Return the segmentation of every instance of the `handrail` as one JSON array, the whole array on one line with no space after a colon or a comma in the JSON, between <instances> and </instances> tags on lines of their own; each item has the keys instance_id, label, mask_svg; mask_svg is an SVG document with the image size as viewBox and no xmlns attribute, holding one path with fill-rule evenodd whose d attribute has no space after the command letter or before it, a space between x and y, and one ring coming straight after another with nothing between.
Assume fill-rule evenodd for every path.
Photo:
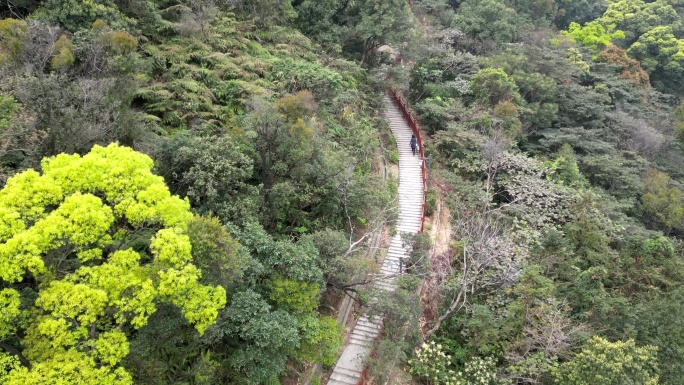
<instances>
[{"instance_id":1,"label":"handrail","mask_svg":"<svg viewBox=\"0 0 684 385\"><path fill-rule=\"evenodd\" d=\"M396 89L390 87L389 91L391 98L412 130L417 139L422 166L423 196L421 215L421 223L419 232L423 232L424 228L425 214L425 206L427 190L427 174L426 159L424 155L424 149L420 126L415 118L412 114L407 105Z\"/></svg>"}]
</instances>

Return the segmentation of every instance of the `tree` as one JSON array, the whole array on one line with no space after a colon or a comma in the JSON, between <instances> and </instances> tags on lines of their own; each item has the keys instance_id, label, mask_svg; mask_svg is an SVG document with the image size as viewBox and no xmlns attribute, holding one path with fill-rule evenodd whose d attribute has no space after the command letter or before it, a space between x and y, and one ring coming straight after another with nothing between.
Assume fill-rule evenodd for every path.
<instances>
[{"instance_id":1,"label":"tree","mask_svg":"<svg viewBox=\"0 0 684 385\"><path fill-rule=\"evenodd\" d=\"M193 261L203 272L201 282L213 285L219 285L228 290L240 281L249 262L249 256L247 252L227 231L222 225L218 218L196 216L188 222L187 234L190 239L192 246Z\"/></svg>"},{"instance_id":2,"label":"tree","mask_svg":"<svg viewBox=\"0 0 684 385\"><path fill-rule=\"evenodd\" d=\"M22 42L25 36L27 28L27 24L25 21L9 18L0 20L0 65L6 61L15 60L21 52L23 46Z\"/></svg>"},{"instance_id":3,"label":"tree","mask_svg":"<svg viewBox=\"0 0 684 385\"><path fill-rule=\"evenodd\" d=\"M554 372L557 385L591 385L595 384L610 385L655 385L659 384L658 367L656 356L657 348L649 345L638 348L633 340L611 342L601 337L595 336L588 341L580 353L575 356L573 360L562 364Z\"/></svg>"},{"instance_id":4,"label":"tree","mask_svg":"<svg viewBox=\"0 0 684 385\"><path fill-rule=\"evenodd\" d=\"M223 310L215 328L211 329L208 334L208 342L212 344L222 343L227 347L228 357L227 361L228 367L234 372L230 382L241 379L248 384L260 384L278 377L284 369L287 357L295 353L300 344L296 318L281 309L274 309L257 293L251 290L247 290L236 293L232 296L230 305Z\"/></svg>"},{"instance_id":5,"label":"tree","mask_svg":"<svg viewBox=\"0 0 684 385\"><path fill-rule=\"evenodd\" d=\"M486 68L481 70L471 78L471 85L473 92L477 99L489 104L490 106L494 106L503 101L516 101L520 98L517 87L513 81L511 81L508 75L503 69L497 68Z\"/></svg>"},{"instance_id":6,"label":"tree","mask_svg":"<svg viewBox=\"0 0 684 385\"><path fill-rule=\"evenodd\" d=\"M406 1L402 0L364 0L359 10L360 21L355 28L355 34L362 42L361 58L360 61L363 64L371 52L383 44L390 44L402 42L407 38L407 33L412 27L408 5Z\"/></svg>"},{"instance_id":7,"label":"tree","mask_svg":"<svg viewBox=\"0 0 684 385\"><path fill-rule=\"evenodd\" d=\"M681 104L675 108L674 113L675 119L675 123L674 130L675 136L679 142L684 143L684 104Z\"/></svg>"},{"instance_id":8,"label":"tree","mask_svg":"<svg viewBox=\"0 0 684 385\"><path fill-rule=\"evenodd\" d=\"M84 154L95 144L105 145L114 141L130 145L140 138L143 129L150 126L142 120L142 114L132 110L129 103L132 96L134 84L127 74L135 68L137 40L130 34L112 30L98 19L89 30L81 31L73 41L65 36L60 28L31 20L23 32L12 35L13 54L4 56L0 46L0 64L3 89L24 105L24 110L34 118L34 127L42 133L34 146L25 147L25 154L38 153L32 163L37 164L42 156L51 156L63 152ZM0 21L0 30L7 21Z\"/></svg>"},{"instance_id":9,"label":"tree","mask_svg":"<svg viewBox=\"0 0 684 385\"><path fill-rule=\"evenodd\" d=\"M274 25L282 25L297 17L297 13L293 8L291 0L239 0L231 2L237 5L237 9L245 13L245 16L252 17L256 25L262 28Z\"/></svg>"},{"instance_id":10,"label":"tree","mask_svg":"<svg viewBox=\"0 0 684 385\"><path fill-rule=\"evenodd\" d=\"M668 27L678 33L681 31L682 23L677 12L672 5L670 0L658 0L654 1L634 0L620 0L611 2L603 15L597 21L607 27L612 26L625 32L624 41L620 43L624 48L628 47L646 33L657 27Z\"/></svg>"},{"instance_id":11,"label":"tree","mask_svg":"<svg viewBox=\"0 0 684 385\"><path fill-rule=\"evenodd\" d=\"M219 217L224 223L235 222L257 215L261 201L259 188L250 184L254 176L254 161L240 150L240 143L227 136L196 138L184 133L180 133L167 140L161 139L156 155L159 174L164 177L173 192L182 196L187 196L192 206L203 215L210 213Z\"/></svg>"},{"instance_id":12,"label":"tree","mask_svg":"<svg viewBox=\"0 0 684 385\"><path fill-rule=\"evenodd\" d=\"M638 39L627 51L628 55L640 61L641 65L645 71L649 73L653 86L662 91L678 94L681 94L681 90L684 83L684 40L678 39L674 36L673 29L669 26L658 26L641 35Z\"/></svg>"},{"instance_id":13,"label":"tree","mask_svg":"<svg viewBox=\"0 0 684 385\"><path fill-rule=\"evenodd\" d=\"M660 378L663 384L678 384L684 382L684 373L676 369L684 365L684 330L680 325L679 320L684 316L681 304L684 299L684 290L679 288L669 293L654 293L650 295L643 296L636 306L636 310L629 325L634 328L634 337L637 343L645 345L653 345L658 347L658 360L660 364L661 372Z\"/></svg>"},{"instance_id":14,"label":"tree","mask_svg":"<svg viewBox=\"0 0 684 385\"><path fill-rule=\"evenodd\" d=\"M558 28L562 29L566 28L571 22L575 22L582 24L593 20L602 15L608 6L608 3L604 0L556 0L559 9L556 14L555 23Z\"/></svg>"},{"instance_id":15,"label":"tree","mask_svg":"<svg viewBox=\"0 0 684 385\"><path fill-rule=\"evenodd\" d=\"M312 204L312 200L326 187L326 182L322 180L318 184L312 182L322 177L323 172L316 176L315 169L324 165L324 157L321 150L323 143L318 140L318 133L309 118L298 116L296 120L280 111L276 105L264 99L255 98L248 103L251 109L244 119L244 126L252 138L256 152L256 168L261 177L264 204L262 210L267 228L283 231L293 230L295 226L305 225L301 221L306 215L302 209Z\"/></svg>"},{"instance_id":16,"label":"tree","mask_svg":"<svg viewBox=\"0 0 684 385\"><path fill-rule=\"evenodd\" d=\"M454 313L459 311L469 304L469 297L474 297L491 288L500 288L510 286L521 274L521 263L526 256L526 250L519 247L509 238L505 235L506 231L500 223L488 213L481 215L482 208L463 209L459 214L463 219L455 224L454 232L459 238L459 248L445 255L446 260L436 264L437 269L433 269L434 284L441 293L442 298L446 299L437 319L425 333L426 339L438 331L442 323Z\"/></svg>"},{"instance_id":17,"label":"tree","mask_svg":"<svg viewBox=\"0 0 684 385\"><path fill-rule=\"evenodd\" d=\"M550 22L554 17L557 11L557 7L556 0L506 0L505 3L509 6L515 9L518 14L527 16L532 24L536 26L549 26Z\"/></svg>"},{"instance_id":18,"label":"tree","mask_svg":"<svg viewBox=\"0 0 684 385\"><path fill-rule=\"evenodd\" d=\"M297 1L296 9L299 14L299 23L303 31L315 39L335 49L341 49L358 57L361 64L365 63L375 49L384 44L398 44L405 41L412 28L409 8L406 0L388 0L384 1L376 0L350 1L337 0L324 3L312 0Z\"/></svg>"},{"instance_id":19,"label":"tree","mask_svg":"<svg viewBox=\"0 0 684 385\"><path fill-rule=\"evenodd\" d=\"M36 16L50 23L59 25L72 32L75 32L82 29L88 29L92 23L99 19L103 20L108 24L115 28L133 31L136 25L136 21L124 15L119 9L115 3L110 0L93 0L87 1L65 0L47 0L42 3L42 7L36 11Z\"/></svg>"},{"instance_id":20,"label":"tree","mask_svg":"<svg viewBox=\"0 0 684 385\"><path fill-rule=\"evenodd\" d=\"M670 186L670 177L666 174L653 169L649 169L645 179L645 185L646 193L641 197L645 211L661 224L670 229L674 228L681 229L684 225L684 194L680 189Z\"/></svg>"},{"instance_id":21,"label":"tree","mask_svg":"<svg viewBox=\"0 0 684 385\"><path fill-rule=\"evenodd\" d=\"M337 50L341 50L341 37L348 33L350 28L348 24L348 14L353 5L350 2L341 0L333 0L323 3L313 0L304 0L299 2L295 7L298 16L297 23L299 27L306 35L328 47L334 48Z\"/></svg>"},{"instance_id":22,"label":"tree","mask_svg":"<svg viewBox=\"0 0 684 385\"><path fill-rule=\"evenodd\" d=\"M550 173L549 178L557 182L572 186L576 186L585 183L585 178L581 173L577 164L576 156L571 146L566 143L558 150L558 155L552 163L550 163L549 168Z\"/></svg>"},{"instance_id":23,"label":"tree","mask_svg":"<svg viewBox=\"0 0 684 385\"><path fill-rule=\"evenodd\" d=\"M570 23L567 31L561 31L572 40L576 42L580 45L591 49L596 53L610 45L613 39L621 39L625 37L624 32L618 30L614 30L613 26L606 27L595 20L582 26L574 22Z\"/></svg>"},{"instance_id":24,"label":"tree","mask_svg":"<svg viewBox=\"0 0 684 385\"><path fill-rule=\"evenodd\" d=\"M512 297L505 312L502 331L504 341L504 356L510 365L508 368L509 376L516 383L526 383L533 384L544 383L541 379L549 374L559 358L568 356L570 350L585 326L569 317L569 306L554 297L555 286L553 281L541 275L541 269L537 266L530 266L509 294ZM494 313L499 313L495 307Z\"/></svg>"},{"instance_id":25,"label":"tree","mask_svg":"<svg viewBox=\"0 0 684 385\"><path fill-rule=\"evenodd\" d=\"M494 119L494 123L498 125L505 136L511 138L519 138L522 134L522 125L519 119L519 111L513 102L509 100L504 100L495 105L492 111L492 115Z\"/></svg>"},{"instance_id":26,"label":"tree","mask_svg":"<svg viewBox=\"0 0 684 385\"><path fill-rule=\"evenodd\" d=\"M626 51L615 45L611 44L598 54L596 61L618 66L622 69L620 78L628 80L640 87L648 87L650 84L649 74L641 67L641 63L637 60L629 57Z\"/></svg>"},{"instance_id":27,"label":"tree","mask_svg":"<svg viewBox=\"0 0 684 385\"><path fill-rule=\"evenodd\" d=\"M518 35L519 18L515 10L507 6L501 0L466 0L460 6L457 14L452 21L452 26L459 29L469 35L481 40L489 40L499 44L516 42Z\"/></svg>"},{"instance_id":28,"label":"tree","mask_svg":"<svg viewBox=\"0 0 684 385\"><path fill-rule=\"evenodd\" d=\"M63 381L88 384L131 383L130 375L117 364L128 354L127 331L145 326L159 303L166 302L179 307L185 317L201 334L215 321L226 300L224 288L200 285L201 271L191 263L191 242L185 231L192 217L187 201L171 195L161 178L151 173L152 159L127 148L113 144L105 148L97 146L85 156L63 154L42 160L43 175L30 169L11 178L0 192L0 278L4 288L0 297L7 308L0 322L0 345L5 351L0 356L5 365L0 373L0 382L11 384L59 383Z\"/></svg>"},{"instance_id":29,"label":"tree","mask_svg":"<svg viewBox=\"0 0 684 385\"><path fill-rule=\"evenodd\" d=\"M0 163L2 166L0 173L1 184L4 185L8 177L18 170L35 165L38 154L35 153L41 138L45 133L36 129L30 116L22 105L15 100L12 96L0 93Z\"/></svg>"}]
</instances>

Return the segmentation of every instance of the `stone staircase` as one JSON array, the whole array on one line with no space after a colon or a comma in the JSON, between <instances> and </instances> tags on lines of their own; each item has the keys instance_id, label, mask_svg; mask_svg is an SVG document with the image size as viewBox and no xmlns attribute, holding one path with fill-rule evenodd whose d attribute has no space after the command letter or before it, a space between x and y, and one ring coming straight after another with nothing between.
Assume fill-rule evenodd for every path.
<instances>
[{"instance_id":1,"label":"stone staircase","mask_svg":"<svg viewBox=\"0 0 684 385\"><path fill-rule=\"evenodd\" d=\"M402 259L408 260L407 250L402 246L401 233L416 233L420 230L423 212L422 160L418 154L413 155L410 146L412 131L405 121L401 113L393 103L389 97L385 97L385 109L383 114L389 121L391 129L396 139L399 155L399 215L396 227L398 234L392 237L387 254L380 270L382 276L373 284L377 287L391 291L395 290L394 278L401 273ZM373 342L380 332L383 321L382 316L375 316L370 318L366 315L362 315L357 321L342 354L338 360L327 385L357 385L361 379L365 360L370 353Z\"/></svg>"}]
</instances>

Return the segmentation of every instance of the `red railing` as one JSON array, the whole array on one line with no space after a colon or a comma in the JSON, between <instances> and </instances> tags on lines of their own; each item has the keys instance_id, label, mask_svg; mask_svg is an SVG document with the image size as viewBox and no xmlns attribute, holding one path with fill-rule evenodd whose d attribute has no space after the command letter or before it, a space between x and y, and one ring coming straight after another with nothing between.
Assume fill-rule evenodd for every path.
<instances>
[{"instance_id":1,"label":"red railing","mask_svg":"<svg viewBox=\"0 0 684 385\"><path fill-rule=\"evenodd\" d=\"M423 232L425 217L425 205L427 190L427 174L426 159L424 155L424 149L420 126L412 114L407 105L396 89L390 88L389 92L391 97L397 108L401 111L402 115L416 137L418 142L420 155L422 162L423 199L421 209L421 223L419 232Z\"/></svg>"}]
</instances>

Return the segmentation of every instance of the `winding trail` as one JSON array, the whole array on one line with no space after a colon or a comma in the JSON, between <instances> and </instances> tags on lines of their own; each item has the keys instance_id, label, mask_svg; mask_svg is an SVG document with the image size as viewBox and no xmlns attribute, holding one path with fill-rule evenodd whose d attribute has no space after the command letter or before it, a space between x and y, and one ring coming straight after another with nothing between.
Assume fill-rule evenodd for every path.
<instances>
[{"instance_id":1,"label":"winding trail","mask_svg":"<svg viewBox=\"0 0 684 385\"><path fill-rule=\"evenodd\" d=\"M396 229L399 234L395 235L391 240L387 255L381 267L381 278L375 282L376 287L391 291L395 290L394 276L401 274L401 258L409 259L407 251L403 248L400 233L410 233L414 234L422 230L422 221L424 192L422 160L419 154L413 155L410 146L410 141L413 131L400 111L390 98L386 96L383 115L389 120L391 130L396 139L399 155L399 186L398 190L399 204L399 215ZM379 315L371 318L363 314L357 321L352 331L350 338L329 379L328 385L357 385L361 379L365 361L371 350L374 339L379 335L383 320Z\"/></svg>"}]
</instances>

